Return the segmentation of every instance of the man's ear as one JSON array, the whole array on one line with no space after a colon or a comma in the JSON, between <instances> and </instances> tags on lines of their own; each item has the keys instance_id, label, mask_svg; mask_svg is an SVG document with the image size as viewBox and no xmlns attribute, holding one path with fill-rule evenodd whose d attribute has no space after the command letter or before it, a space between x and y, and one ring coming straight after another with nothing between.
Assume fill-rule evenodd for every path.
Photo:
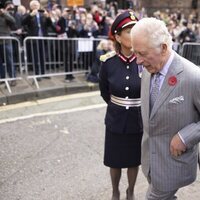
<instances>
[{"instance_id":1,"label":"man's ear","mask_svg":"<svg viewBox=\"0 0 200 200\"><path fill-rule=\"evenodd\" d=\"M165 54L167 52L168 48L167 44L163 43L162 45L161 43L161 50L162 54Z\"/></svg>"}]
</instances>

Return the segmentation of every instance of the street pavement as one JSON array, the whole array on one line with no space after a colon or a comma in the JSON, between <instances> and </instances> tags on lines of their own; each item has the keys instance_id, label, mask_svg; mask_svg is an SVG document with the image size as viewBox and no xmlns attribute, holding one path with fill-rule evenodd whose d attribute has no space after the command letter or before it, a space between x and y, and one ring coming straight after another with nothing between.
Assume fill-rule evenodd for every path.
<instances>
[{"instance_id":1,"label":"street pavement","mask_svg":"<svg viewBox=\"0 0 200 200\"><path fill-rule=\"evenodd\" d=\"M102 100L98 91L93 92L88 92L32 101L13 105L1 106L0 114L0 200L111 200L111 185L109 175L109 169L103 165L104 128L104 117L106 109L106 105ZM192 184L179 190L177 195L179 200L200 200L200 175L198 171L197 180ZM146 190L148 185L140 169L136 185L135 194L137 200L144 200ZM120 184L121 200L125 200L125 193L127 186L126 170L123 170L122 179Z\"/></svg>"}]
</instances>

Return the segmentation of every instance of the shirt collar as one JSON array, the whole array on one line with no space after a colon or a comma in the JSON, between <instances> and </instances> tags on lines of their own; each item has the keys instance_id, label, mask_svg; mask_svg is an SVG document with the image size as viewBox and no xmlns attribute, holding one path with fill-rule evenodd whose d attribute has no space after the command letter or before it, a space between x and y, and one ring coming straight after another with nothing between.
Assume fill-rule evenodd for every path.
<instances>
[{"instance_id":1,"label":"shirt collar","mask_svg":"<svg viewBox=\"0 0 200 200\"><path fill-rule=\"evenodd\" d=\"M166 63L162 69L159 73L164 76L166 76L166 75L171 64L174 57L174 51L172 51L170 56Z\"/></svg>"}]
</instances>

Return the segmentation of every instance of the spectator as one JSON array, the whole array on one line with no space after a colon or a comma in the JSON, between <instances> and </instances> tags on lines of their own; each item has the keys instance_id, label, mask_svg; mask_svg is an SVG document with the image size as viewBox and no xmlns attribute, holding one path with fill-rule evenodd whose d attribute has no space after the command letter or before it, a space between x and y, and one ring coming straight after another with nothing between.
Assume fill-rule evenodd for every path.
<instances>
[{"instance_id":1,"label":"spectator","mask_svg":"<svg viewBox=\"0 0 200 200\"><path fill-rule=\"evenodd\" d=\"M14 78L16 77L16 73L13 60L13 51L12 42L8 41L10 40L5 40L5 42L2 41L4 40L0 40L0 78L2 79L6 78L6 73L7 71L10 78ZM9 12L9 5L13 2L7 1L5 4L5 8L1 8L0 11L0 36L10 36L11 32L11 27L15 25L15 19ZM16 80L12 80L10 83L11 86L15 86L16 84ZM3 62L5 62L5 65L3 65ZM0 82L0 83L4 83L2 82ZM5 52L4 50L5 48ZM6 65L6 69L5 67Z\"/></svg>"},{"instance_id":2,"label":"spectator","mask_svg":"<svg viewBox=\"0 0 200 200\"><path fill-rule=\"evenodd\" d=\"M51 20L52 24L52 26L48 26L48 31L47 29L48 36L57 37L57 34L60 32L61 28L61 27L57 25L59 24L57 24L60 18L60 13L62 12L58 9L53 10L49 11L49 16Z\"/></svg>"},{"instance_id":3,"label":"spectator","mask_svg":"<svg viewBox=\"0 0 200 200\"><path fill-rule=\"evenodd\" d=\"M91 13L87 13L86 16L86 20L84 25L80 31L79 33L79 37L86 38L95 37L99 36L98 35L99 28L97 24L93 19L93 17Z\"/></svg>"},{"instance_id":4,"label":"spectator","mask_svg":"<svg viewBox=\"0 0 200 200\"><path fill-rule=\"evenodd\" d=\"M87 13L86 16L84 25L82 22L82 26L80 30L79 31L79 37L84 38L92 38L90 39L97 37L99 33L99 28L97 24L93 19L93 17L91 13ZM79 62L83 69L86 70L86 74L91 69L93 60L92 54L93 55L92 51L93 51L92 49L84 50L86 51L79 52ZM88 44L87 41L86 44Z\"/></svg>"},{"instance_id":5,"label":"spectator","mask_svg":"<svg viewBox=\"0 0 200 200\"><path fill-rule=\"evenodd\" d=\"M92 65L91 71L88 75L87 80L91 82L95 83L99 82L99 72L101 63L100 60L100 56L107 53L108 52L115 49L112 48L111 50L111 45L109 43L113 41L109 40L111 41L107 40L101 40L98 45L96 51L96 55L94 61Z\"/></svg>"},{"instance_id":6,"label":"spectator","mask_svg":"<svg viewBox=\"0 0 200 200\"><path fill-rule=\"evenodd\" d=\"M71 9L67 8L66 7L63 11L62 16L58 22L58 25L61 26L61 31L62 29L64 33L69 39L64 41L65 47L64 45L63 51L64 59L64 64L65 72L68 73L65 77L65 82L70 82L75 78L72 73L73 71L74 62L76 55L75 40L71 40L70 38L73 38L78 36L78 32L76 30L76 22L74 18L73 20L73 14Z\"/></svg>"},{"instance_id":7,"label":"spectator","mask_svg":"<svg viewBox=\"0 0 200 200\"><path fill-rule=\"evenodd\" d=\"M37 36L41 37L44 36L48 36L48 26L52 26L52 22L48 12L45 10L40 8L40 2L36 0L32 0L30 3L30 12L25 15L22 21L22 24L26 26L28 29L28 36ZM41 40L34 40L33 43L33 48L29 48L31 47L28 48L33 49L33 58L32 58L34 66L34 70L36 75L41 75L45 74L46 69L45 66L45 51L46 47L45 43ZM38 81L42 80L38 77ZM47 78L49 77L45 77L43 78Z\"/></svg>"},{"instance_id":8,"label":"spectator","mask_svg":"<svg viewBox=\"0 0 200 200\"><path fill-rule=\"evenodd\" d=\"M25 7L22 5L21 5L17 7L16 15L18 16L19 20L19 24L18 28L19 27L16 33L20 37L21 45L23 41L26 36L27 32L26 26L23 26L22 23L23 16L25 15L27 11Z\"/></svg>"},{"instance_id":9,"label":"spectator","mask_svg":"<svg viewBox=\"0 0 200 200\"><path fill-rule=\"evenodd\" d=\"M191 27L191 23L189 23L186 21L184 21L183 24L185 28L184 29L180 34L178 37L180 43L182 44L186 42L196 42L196 36L194 32Z\"/></svg>"},{"instance_id":10,"label":"spectator","mask_svg":"<svg viewBox=\"0 0 200 200\"><path fill-rule=\"evenodd\" d=\"M5 8L14 19L15 19L15 23L10 27L11 29L11 35L16 38L19 39L21 45L22 45L24 37L23 33L22 22L22 15L20 15L17 11L17 7L15 7L13 3L11 1L7 1L5 4ZM16 40L14 40L12 41L13 55L14 59L14 63L19 63L19 53L20 55L19 49L19 45ZM15 69L18 69L16 68L21 66L15 66ZM20 71L20 69L17 70Z\"/></svg>"}]
</instances>

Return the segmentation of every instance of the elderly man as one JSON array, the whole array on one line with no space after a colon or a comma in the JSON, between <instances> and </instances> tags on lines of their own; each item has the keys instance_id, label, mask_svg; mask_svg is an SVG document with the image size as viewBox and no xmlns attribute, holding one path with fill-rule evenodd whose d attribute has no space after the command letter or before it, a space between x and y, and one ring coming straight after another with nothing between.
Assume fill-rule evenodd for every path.
<instances>
[{"instance_id":1,"label":"elderly man","mask_svg":"<svg viewBox=\"0 0 200 200\"><path fill-rule=\"evenodd\" d=\"M28 35L29 36L34 36L43 37L48 36L48 27L52 27L52 22L47 11L42 9L41 8L40 2L36 0L32 0L30 3L30 13L25 14L24 18L23 16L22 24L27 27ZM46 70L45 63L46 56L45 58L45 51L47 51L48 50L43 40L34 40L33 42L33 46L28 46L30 52L30 49L33 49L33 59L32 57L33 63L33 68L35 72L36 75L41 75L45 74ZM37 81L41 80L39 77Z\"/></svg>"},{"instance_id":2,"label":"elderly man","mask_svg":"<svg viewBox=\"0 0 200 200\"><path fill-rule=\"evenodd\" d=\"M149 188L146 196L146 200L169 200L176 199L175 194L179 188L187 185L193 182L196 178L198 151L198 143L200 140L200 75L200 69L192 63L180 56L172 50L172 38L167 29L163 21L153 18L143 18L132 28L131 32L132 44L137 60L137 64L145 66L142 77L141 97L142 103L142 116L144 128L144 132L142 144L142 169L149 183Z\"/></svg>"}]
</instances>

